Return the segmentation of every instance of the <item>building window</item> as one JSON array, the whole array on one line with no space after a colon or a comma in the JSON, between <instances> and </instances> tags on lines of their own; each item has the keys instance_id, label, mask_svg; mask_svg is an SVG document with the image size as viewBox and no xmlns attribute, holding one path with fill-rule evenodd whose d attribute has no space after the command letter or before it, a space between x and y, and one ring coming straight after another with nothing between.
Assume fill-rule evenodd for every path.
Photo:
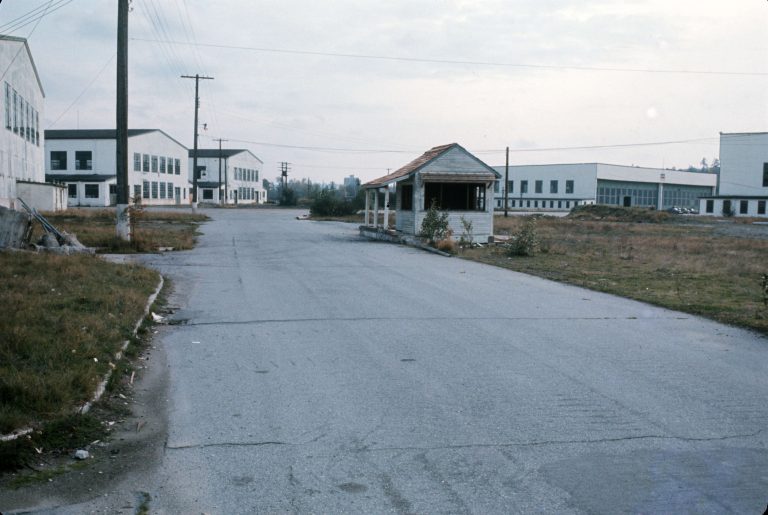
<instances>
[{"instance_id":1,"label":"building window","mask_svg":"<svg viewBox=\"0 0 768 515\"><path fill-rule=\"evenodd\" d=\"M507 182L507 193L510 194L514 193L514 181L511 181L511 180Z\"/></svg>"},{"instance_id":2,"label":"building window","mask_svg":"<svg viewBox=\"0 0 768 515\"><path fill-rule=\"evenodd\" d=\"M734 214L732 209L731 202L730 200L725 200L723 201L722 210L722 214L725 216L731 216Z\"/></svg>"},{"instance_id":3,"label":"building window","mask_svg":"<svg viewBox=\"0 0 768 515\"><path fill-rule=\"evenodd\" d=\"M99 198L99 184L85 184L84 194L85 198Z\"/></svg>"},{"instance_id":4,"label":"building window","mask_svg":"<svg viewBox=\"0 0 768 515\"><path fill-rule=\"evenodd\" d=\"M134 202L141 198L142 193L141 190L141 185L137 184L133 186L133 198Z\"/></svg>"},{"instance_id":5,"label":"building window","mask_svg":"<svg viewBox=\"0 0 768 515\"><path fill-rule=\"evenodd\" d=\"M539 194L543 192L543 181L541 180L536 180L535 183L535 193Z\"/></svg>"},{"instance_id":6,"label":"building window","mask_svg":"<svg viewBox=\"0 0 768 515\"><path fill-rule=\"evenodd\" d=\"M40 147L40 141L39 126L40 128L39 121L39 114L36 110L35 113L35 124L36 130L35 128L36 140L36 145Z\"/></svg>"},{"instance_id":7,"label":"building window","mask_svg":"<svg viewBox=\"0 0 768 515\"><path fill-rule=\"evenodd\" d=\"M535 201L534 202L534 208L538 208L538 200L537 200Z\"/></svg>"},{"instance_id":8,"label":"building window","mask_svg":"<svg viewBox=\"0 0 768 515\"><path fill-rule=\"evenodd\" d=\"M175 165L175 173L176 175L180 175L180 170L181 172L180 165L180 159L175 159L174 163Z\"/></svg>"},{"instance_id":9,"label":"building window","mask_svg":"<svg viewBox=\"0 0 768 515\"><path fill-rule=\"evenodd\" d=\"M139 172L141 171L141 154L139 153L134 153L133 156L133 167L134 171Z\"/></svg>"},{"instance_id":10,"label":"building window","mask_svg":"<svg viewBox=\"0 0 768 515\"><path fill-rule=\"evenodd\" d=\"M550 193L554 194L558 193L558 181L556 180L551 180L550 183Z\"/></svg>"},{"instance_id":11,"label":"building window","mask_svg":"<svg viewBox=\"0 0 768 515\"><path fill-rule=\"evenodd\" d=\"M764 163L763 168L763 175L762 186L764 187L768 187L768 163Z\"/></svg>"},{"instance_id":12,"label":"building window","mask_svg":"<svg viewBox=\"0 0 768 515\"><path fill-rule=\"evenodd\" d=\"M558 209L561 209L562 207L562 201L558 200Z\"/></svg>"},{"instance_id":13,"label":"building window","mask_svg":"<svg viewBox=\"0 0 768 515\"><path fill-rule=\"evenodd\" d=\"M401 210L407 211L411 211L413 208L413 184L407 184L402 186L401 191L401 197L400 202Z\"/></svg>"},{"instance_id":14,"label":"building window","mask_svg":"<svg viewBox=\"0 0 768 515\"><path fill-rule=\"evenodd\" d=\"M565 209L569 209L570 207L570 201L566 201L565 207L567 208Z\"/></svg>"},{"instance_id":15,"label":"building window","mask_svg":"<svg viewBox=\"0 0 768 515\"><path fill-rule=\"evenodd\" d=\"M520 193L523 194L524 194L528 193L528 182L527 180L524 180L520 181Z\"/></svg>"},{"instance_id":16,"label":"building window","mask_svg":"<svg viewBox=\"0 0 768 515\"><path fill-rule=\"evenodd\" d=\"M169 182L167 184L167 198L172 199L174 198L173 189L173 183Z\"/></svg>"},{"instance_id":17,"label":"building window","mask_svg":"<svg viewBox=\"0 0 768 515\"><path fill-rule=\"evenodd\" d=\"M765 215L766 213L766 202L765 200L761 200L757 202L757 214L760 215Z\"/></svg>"},{"instance_id":18,"label":"building window","mask_svg":"<svg viewBox=\"0 0 768 515\"><path fill-rule=\"evenodd\" d=\"M150 168L150 158L148 154L143 154L142 157L142 171L145 172L149 172Z\"/></svg>"},{"instance_id":19,"label":"building window","mask_svg":"<svg viewBox=\"0 0 768 515\"><path fill-rule=\"evenodd\" d=\"M183 188L183 198L186 199L187 197L187 188Z\"/></svg>"},{"instance_id":20,"label":"building window","mask_svg":"<svg viewBox=\"0 0 768 515\"><path fill-rule=\"evenodd\" d=\"M69 184L67 185L68 191L68 197L71 198L77 198L77 184Z\"/></svg>"},{"instance_id":21,"label":"building window","mask_svg":"<svg viewBox=\"0 0 768 515\"><path fill-rule=\"evenodd\" d=\"M143 181L142 186L142 198L145 199L149 199L150 197L150 186L149 181Z\"/></svg>"},{"instance_id":22,"label":"building window","mask_svg":"<svg viewBox=\"0 0 768 515\"><path fill-rule=\"evenodd\" d=\"M11 89L10 85L6 81L5 86L5 113L4 111L5 119L5 126L7 130L12 130L12 120L11 93Z\"/></svg>"},{"instance_id":23,"label":"building window","mask_svg":"<svg viewBox=\"0 0 768 515\"><path fill-rule=\"evenodd\" d=\"M202 196L204 200L213 200L213 190L211 189L203 189L202 193L204 194Z\"/></svg>"},{"instance_id":24,"label":"building window","mask_svg":"<svg viewBox=\"0 0 768 515\"><path fill-rule=\"evenodd\" d=\"M565 191L566 194L573 194L574 192L574 181L572 180L566 180Z\"/></svg>"},{"instance_id":25,"label":"building window","mask_svg":"<svg viewBox=\"0 0 768 515\"><path fill-rule=\"evenodd\" d=\"M515 200L511 200L511 207L514 208L516 203L516 201Z\"/></svg>"},{"instance_id":26,"label":"building window","mask_svg":"<svg viewBox=\"0 0 768 515\"><path fill-rule=\"evenodd\" d=\"M158 197L158 182L156 181L152 181L151 184L151 198L153 199L157 199Z\"/></svg>"},{"instance_id":27,"label":"building window","mask_svg":"<svg viewBox=\"0 0 768 515\"><path fill-rule=\"evenodd\" d=\"M50 151L50 162L51 170L67 170L67 151Z\"/></svg>"},{"instance_id":28,"label":"building window","mask_svg":"<svg viewBox=\"0 0 768 515\"><path fill-rule=\"evenodd\" d=\"M530 208L530 202L532 201L528 200L526 202L526 207Z\"/></svg>"},{"instance_id":29,"label":"building window","mask_svg":"<svg viewBox=\"0 0 768 515\"><path fill-rule=\"evenodd\" d=\"M710 199L706 200L705 207L705 212L708 213L713 213L714 211L714 200Z\"/></svg>"},{"instance_id":30,"label":"building window","mask_svg":"<svg viewBox=\"0 0 768 515\"><path fill-rule=\"evenodd\" d=\"M162 155L159 159L159 167L160 173L166 173L166 158L163 156Z\"/></svg>"},{"instance_id":31,"label":"building window","mask_svg":"<svg viewBox=\"0 0 768 515\"><path fill-rule=\"evenodd\" d=\"M499 193L500 191L500 180L499 182L498 180L494 182L494 193Z\"/></svg>"},{"instance_id":32,"label":"building window","mask_svg":"<svg viewBox=\"0 0 768 515\"><path fill-rule=\"evenodd\" d=\"M741 200L740 203L740 214L747 214L748 212L748 206L749 202L746 200Z\"/></svg>"},{"instance_id":33,"label":"building window","mask_svg":"<svg viewBox=\"0 0 768 515\"><path fill-rule=\"evenodd\" d=\"M156 173L158 173L158 157L153 155L152 157L151 155L151 172Z\"/></svg>"},{"instance_id":34,"label":"building window","mask_svg":"<svg viewBox=\"0 0 768 515\"><path fill-rule=\"evenodd\" d=\"M174 171L173 167L174 161L172 157L168 157L167 160L167 172L168 174L172 174L175 172Z\"/></svg>"},{"instance_id":35,"label":"building window","mask_svg":"<svg viewBox=\"0 0 768 515\"><path fill-rule=\"evenodd\" d=\"M92 151L75 151L75 160L76 170L92 170Z\"/></svg>"},{"instance_id":36,"label":"building window","mask_svg":"<svg viewBox=\"0 0 768 515\"><path fill-rule=\"evenodd\" d=\"M13 89L13 131L18 134L18 127L19 123L18 114L18 97L17 92Z\"/></svg>"},{"instance_id":37,"label":"building window","mask_svg":"<svg viewBox=\"0 0 768 515\"><path fill-rule=\"evenodd\" d=\"M164 182L160 182L159 185L159 198L161 199L165 199L166 195L166 183Z\"/></svg>"}]
</instances>

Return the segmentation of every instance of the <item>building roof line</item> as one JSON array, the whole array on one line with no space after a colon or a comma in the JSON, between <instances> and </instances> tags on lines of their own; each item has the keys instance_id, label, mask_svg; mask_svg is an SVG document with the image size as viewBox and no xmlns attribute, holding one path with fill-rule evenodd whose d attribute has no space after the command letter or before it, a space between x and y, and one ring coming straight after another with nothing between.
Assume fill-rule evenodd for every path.
<instances>
[{"instance_id":1,"label":"building roof line","mask_svg":"<svg viewBox=\"0 0 768 515\"><path fill-rule=\"evenodd\" d=\"M36 80L43 96L45 98L45 93L40 76L27 40L26 38L0 34L0 41L4 40L18 42L23 43L25 48L35 75Z\"/></svg>"}]
</instances>

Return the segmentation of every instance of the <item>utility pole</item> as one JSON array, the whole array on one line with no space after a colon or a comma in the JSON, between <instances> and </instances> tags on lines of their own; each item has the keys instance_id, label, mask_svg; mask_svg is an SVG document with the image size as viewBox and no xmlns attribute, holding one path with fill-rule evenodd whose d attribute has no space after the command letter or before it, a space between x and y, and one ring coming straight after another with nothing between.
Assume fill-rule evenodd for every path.
<instances>
[{"instance_id":1,"label":"utility pole","mask_svg":"<svg viewBox=\"0 0 768 515\"><path fill-rule=\"evenodd\" d=\"M194 126L194 137L193 160L193 181L192 204L192 210L197 211L197 196L198 190L197 186L198 172L197 168L198 140L198 121L199 99L199 82L201 79L208 80L213 80L213 77L203 76L197 74L194 76L182 75L181 78L195 79L195 103Z\"/></svg>"},{"instance_id":2,"label":"utility pole","mask_svg":"<svg viewBox=\"0 0 768 515\"><path fill-rule=\"evenodd\" d=\"M223 156L222 155L222 141L229 141L225 139L218 138L213 140L219 142L219 156L218 161L219 169L218 174L219 182L221 181L222 173L221 165ZM224 183L225 187L224 196L224 204L226 205L228 202L228 187L227 172L227 168L225 165L224 174Z\"/></svg>"},{"instance_id":3,"label":"utility pole","mask_svg":"<svg viewBox=\"0 0 768 515\"><path fill-rule=\"evenodd\" d=\"M509 174L509 148L507 145L506 149L506 153L505 176L505 182L503 190L504 194L504 216L507 217L508 215L508 194L509 178L508 180Z\"/></svg>"},{"instance_id":4,"label":"utility pole","mask_svg":"<svg viewBox=\"0 0 768 515\"><path fill-rule=\"evenodd\" d=\"M285 198L288 181L289 162L281 162L280 165L282 184L282 195L283 199Z\"/></svg>"},{"instance_id":5,"label":"utility pole","mask_svg":"<svg viewBox=\"0 0 768 515\"><path fill-rule=\"evenodd\" d=\"M116 234L119 239L126 241L131 241L129 202L128 169L128 153L127 149L128 129L128 24L129 0L118 0L117 56L116 83L116 179L117 185L116 228Z\"/></svg>"}]
</instances>

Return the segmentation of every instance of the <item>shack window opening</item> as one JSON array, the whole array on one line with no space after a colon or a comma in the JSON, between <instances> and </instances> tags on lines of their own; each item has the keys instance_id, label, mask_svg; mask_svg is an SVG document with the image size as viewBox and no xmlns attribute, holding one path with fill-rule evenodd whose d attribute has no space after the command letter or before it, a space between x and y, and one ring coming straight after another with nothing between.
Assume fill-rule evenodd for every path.
<instances>
[{"instance_id":1,"label":"shack window opening","mask_svg":"<svg viewBox=\"0 0 768 515\"><path fill-rule=\"evenodd\" d=\"M424 209L427 210L434 199L442 210L465 211L485 211L486 193L486 185L482 183L437 183L427 182L425 186Z\"/></svg>"},{"instance_id":2,"label":"shack window opening","mask_svg":"<svg viewBox=\"0 0 768 515\"><path fill-rule=\"evenodd\" d=\"M405 211L409 211L413 209L413 185L407 184L402 186L401 191L401 197L400 201L401 209Z\"/></svg>"}]
</instances>

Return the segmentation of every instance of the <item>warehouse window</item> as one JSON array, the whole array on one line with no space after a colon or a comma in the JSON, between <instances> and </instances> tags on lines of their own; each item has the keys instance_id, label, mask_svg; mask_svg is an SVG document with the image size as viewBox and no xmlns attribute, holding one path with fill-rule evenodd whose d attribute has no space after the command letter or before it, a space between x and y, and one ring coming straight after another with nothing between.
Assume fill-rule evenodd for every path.
<instances>
[{"instance_id":1,"label":"warehouse window","mask_svg":"<svg viewBox=\"0 0 768 515\"><path fill-rule=\"evenodd\" d=\"M141 154L139 153L133 153L133 167L134 171L139 172L141 171Z\"/></svg>"},{"instance_id":2,"label":"warehouse window","mask_svg":"<svg viewBox=\"0 0 768 515\"><path fill-rule=\"evenodd\" d=\"M99 198L99 184L85 184L85 189L84 193L85 198Z\"/></svg>"},{"instance_id":3,"label":"warehouse window","mask_svg":"<svg viewBox=\"0 0 768 515\"><path fill-rule=\"evenodd\" d=\"M566 194L573 194L574 192L574 181L572 180L566 180L565 191Z\"/></svg>"},{"instance_id":4,"label":"warehouse window","mask_svg":"<svg viewBox=\"0 0 768 515\"><path fill-rule=\"evenodd\" d=\"M174 167L174 160L172 157L168 157L167 160L167 173L169 174L173 174L174 172L173 165Z\"/></svg>"},{"instance_id":5,"label":"warehouse window","mask_svg":"<svg viewBox=\"0 0 768 515\"><path fill-rule=\"evenodd\" d=\"M149 172L150 168L150 158L148 154L143 154L142 157L142 171L145 172Z\"/></svg>"},{"instance_id":6,"label":"warehouse window","mask_svg":"<svg viewBox=\"0 0 768 515\"><path fill-rule=\"evenodd\" d=\"M152 199L157 199L158 197L158 182L156 181L152 181L151 184L151 195Z\"/></svg>"},{"instance_id":7,"label":"warehouse window","mask_svg":"<svg viewBox=\"0 0 768 515\"><path fill-rule=\"evenodd\" d=\"M763 166L763 177L762 186L764 187L768 187L768 163L764 163Z\"/></svg>"},{"instance_id":8,"label":"warehouse window","mask_svg":"<svg viewBox=\"0 0 768 515\"><path fill-rule=\"evenodd\" d=\"M159 185L159 198L161 199L165 199L166 195L166 183L164 182L160 182Z\"/></svg>"},{"instance_id":9,"label":"warehouse window","mask_svg":"<svg viewBox=\"0 0 768 515\"><path fill-rule=\"evenodd\" d=\"M150 185L149 181L143 181L142 186L142 198L145 199L149 199L150 197Z\"/></svg>"},{"instance_id":10,"label":"warehouse window","mask_svg":"<svg viewBox=\"0 0 768 515\"><path fill-rule=\"evenodd\" d=\"M159 167L160 173L166 173L166 159L164 156L160 156L160 162Z\"/></svg>"},{"instance_id":11,"label":"warehouse window","mask_svg":"<svg viewBox=\"0 0 768 515\"><path fill-rule=\"evenodd\" d=\"M542 193L543 191L543 181L541 180L536 180L535 183L535 193Z\"/></svg>"},{"instance_id":12,"label":"warehouse window","mask_svg":"<svg viewBox=\"0 0 768 515\"><path fill-rule=\"evenodd\" d=\"M151 170L154 174L158 172L158 157L153 155L151 157Z\"/></svg>"},{"instance_id":13,"label":"warehouse window","mask_svg":"<svg viewBox=\"0 0 768 515\"><path fill-rule=\"evenodd\" d=\"M558 180L551 180L550 183L550 193L554 194L558 193Z\"/></svg>"},{"instance_id":14,"label":"warehouse window","mask_svg":"<svg viewBox=\"0 0 768 515\"><path fill-rule=\"evenodd\" d=\"M520 193L523 194L524 194L528 193L528 181L526 180L522 180L520 183Z\"/></svg>"},{"instance_id":15,"label":"warehouse window","mask_svg":"<svg viewBox=\"0 0 768 515\"><path fill-rule=\"evenodd\" d=\"M133 199L134 203L138 201L141 197L141 185L137 184L133 186Z\"/></svg>"},{"instance_id":16,"label":"warehouse window","mask_svg":"<svg viewBox=\"0 0 768 515\"><path fill-rule=\"evenodd\" d=\"M179 159L175 159L175 173L176 175L180 175L180 161Z\"/></svg>"},{"instance_id":17,"label":"warehouse window","mask_svg":"<svg viewBox=\"0 0 768 515\"><path fill-rule=\"evenodd\" d=\"M5 125L6 129L11 130L12 128L12 118L11 95L11 89L10 85L6 81L5 86Z\"/></svg>"},{"instance_id":18,"label":"warehouse window","mask_svg":"<svg viewBox=\"0 0 768 515\"><path fill-rule=\"evenodd\" d=\"M705 207L705 212L708 213L713 213L714 211L714 200L709 199L711 200L706 200Z\"/></svg>"},{"instance_id":19,"label":"warehouse window","mask_svg":"<svg viewBox=\"0 0 768 515\"><path fill-rule=\"evenodd\" d=\"M172 199L174 198L173 187L173 183L169 182L167 184L167 198Z\"/></svg>"},{"instance_id":20,"label":"warehouse window","mask_svg":"<svg viewBox=\"0 0 768 515\"><path fill-rule=\"evenodd\" d=\"M746 200L741 200L740 203L740 214L747 214L748 212L748 206L749 202Z\"/></svg>"},{"instance_id":21,"label":"warehouse window","mask_svg":"<svg viewBox=\"0 0 768 515\"><path fill-rule=\"evenodd\" d=\"M766 201L764 200L759 200L757 204L757 214L760 215L765 215L766 213Z\"/></svg>"},{"instance_id":22,"label":"warehouse window","mask_svg":"<svg viewBox=\"0 0 768 515\"><path fill-rule=\"evenodd\" d=\"M71 198L77 198L77 184L69 184L67 185L68 191L68 197Z\"/></svg>"}]
</instances>

